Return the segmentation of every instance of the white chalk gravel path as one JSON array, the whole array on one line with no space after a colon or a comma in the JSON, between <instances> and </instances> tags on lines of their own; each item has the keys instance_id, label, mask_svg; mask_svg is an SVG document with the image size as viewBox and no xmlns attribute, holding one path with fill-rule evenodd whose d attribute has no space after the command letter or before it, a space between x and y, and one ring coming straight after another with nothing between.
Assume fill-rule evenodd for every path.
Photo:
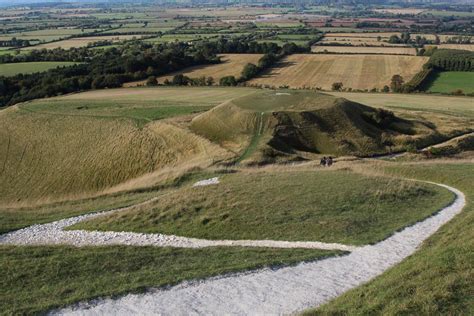
<instances>
[{"instance_id":1,"label":"white chalk gravel path","mask_svg":"<svg viewBox=\"0 0 474 316\"><path fill-rule=\"evenodd\" d=\"M445 185L432 183L450 190L456 195L454 202L436 214L396 233L387 239L376 244L360 247L350 247L351 254L274 270L268 268L252 272L217 277L199 281L186 282L168 289L153 289L143 294L130 294L116 299L108 298L79 303L64 309L52 311L49 314L100 315L127 315L131 314L150 315L210 315L287 314L318 306L341 294L370 280L415 252L422 242L462 210L465 205L465 195L457 189ZM91 214L42 225L38 225L0 236L0 244L69 244L79 246L94 244L103 245L117 244L138 245L148 244L157 246L202 247L221 245L236 246L254 246L254 242L259 246L267 246L274 247L273 241L211 241L156 234L139 234L104 232L62 231L63 228L78 222L102 214ZM325 249L339 249L337 243L335 248L320 248Z\"/></svg>"}]
</instances>

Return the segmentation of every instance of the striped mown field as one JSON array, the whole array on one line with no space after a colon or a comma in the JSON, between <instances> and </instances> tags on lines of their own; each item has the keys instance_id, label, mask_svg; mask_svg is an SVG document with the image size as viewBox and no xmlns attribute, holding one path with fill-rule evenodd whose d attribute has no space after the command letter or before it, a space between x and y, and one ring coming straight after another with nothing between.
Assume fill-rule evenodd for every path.
<instances>
[{"instance_id":1,"label":"striped mown field","mask_svg":"<svg viewBox=\"0 0 474 316\"><path fill-rule=\"evenodd\" d=\"M385 55L342 55L296 54L288 57L278 66L274 68L268 73L261 76L250 81L249 84L254 85L266 85L278 87L287 85L292 88L321 88L329 91L334 82L342 82L345 88L362 89L383 88L384 85L390 85L390 81L393 75L399 74L403 77L405 81L409 81L422 67L427 61L428 57Z\"/></svg>"}]
</instances>

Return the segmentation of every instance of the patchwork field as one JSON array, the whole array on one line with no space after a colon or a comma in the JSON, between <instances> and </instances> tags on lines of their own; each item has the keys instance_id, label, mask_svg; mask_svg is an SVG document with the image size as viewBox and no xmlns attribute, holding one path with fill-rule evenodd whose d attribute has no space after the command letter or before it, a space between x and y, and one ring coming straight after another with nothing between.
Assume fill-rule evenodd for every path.
<instances>
[{"instance_id":1,"label":"patchwork field","mask_svg":"<svg viewBox=\"0 0 474 316\"><path fill-rule=\"evenodd\" d=\"M249 81L249 84L266 85L278 87L287 85L294 88L314 88L319 87L326 90L330 90L333 82L342 82L345 88L360 89L364 89L381 88L385 85L389 85L392 75L399 74L407 81L420 71L423 64L427 62L428 58L422 57L400 56L352 55L324 55L314 54L300 55L296 54L288 57L278 66L274 68L268 73Z\"/></svg>"},{"instance_id":2,"label":"patchwork field","mask_svg":"<svg viewBox=\"0 0 474 316\"><path fill-rule=\"evenodd\" d=\"M416 49L407 47L368 47L358 46L354 47L350 46L312 46L311 51L314 53L325 53L358 54L376 54L399 55L416 55Z\"/></svg>"},{"instance_id":3,"label":"patchwork field","mask_svg":"<svg viewBox=\"0 0 474 316\"><path fill-rule=\"evenodd\" d=\"M217 64L191 67L165 76L158 77L157 80L161 85L167 78L170 82L175 75L182 74L191 78L208 77L212 77L217 85L221 77L228 76L235 76L237 79L241 74L242 70L247 63L257 64L262 55L260 54L226 54L221 56L222 63ZM141 81L124 84L124 86L129 87L133 86L144 85L146 81Z\"/></svg>"},{"instance_id":4,"label":"patchwork field","mask_svg":"<svg viewBox=\"0 0 474 316\"><path fill-rule=\"evenodd\" d=\"M434 77L428 88L428 91L432 92L447 93L451 93L455 91L460 90L464 93L474 93L474 72L452 72L441 72L437 74L435 78Z\"/></svg>"},{"instance_id":5,"label":"patchwork field","mask_svg":"<svg viewBox=\"0 0 474 316\"><path fill-rule=\"evenodd\" d=\"M65 66L70 66L76 64L75 62L26 62L24 63L20 63L0 64L0 76L13 76L19 74L27 74L44 71L58 67Z\"/></svg>"}]
</instances>

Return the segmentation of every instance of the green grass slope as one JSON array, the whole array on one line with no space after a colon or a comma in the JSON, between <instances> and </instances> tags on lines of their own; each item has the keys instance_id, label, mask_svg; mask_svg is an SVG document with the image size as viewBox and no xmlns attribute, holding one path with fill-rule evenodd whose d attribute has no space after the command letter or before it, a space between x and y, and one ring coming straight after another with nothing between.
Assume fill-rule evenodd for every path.
<instances>
[{"instance_id":1,"label":"green grass slope","mask_svg":"<svg viewBox=\"0 0 474 316\"><path fill-rule=\"evenodd\" d=\"M294 158L302 153L345 155L349 154L362 156L378 154L405 149L410 144L416 143L419 148L448 136L438 131L436 125L423 120L403 119L389 111L373 108L341 98L336 98L332 96L308 91L282 90L280 91L262 91L249 95L234 99L196 117L192 122L191 128L199 134L226 147L234 149L249 161L264 162L272 162L281 157L285 159ZM255 144L255 132L263 134L258 139L260 144ZM250 155L245 147L254 147L254 154Z\"/></svg>"},{"instance_id":2,"label":"green grass slope","mask_svg":"<svg viewBox=\"0 0 474 316\"><path fill-rule=\"evenodd\" d=\"M384 170L394 174L419 179L438 182L450 185L459 189L466 194L467 205L463 211L426 241L419 251L385 273L365 285L350 291L336 299L316 310L308 311L306 315L471 315L474 310L474 302L473 298L474 288L474 271L473 267L474 257L474 232L472 228L474 224L474 188L472 181L474 174L473 163L443 163L387 164Z\"/></svg>"},{"instance_id":3,"label":"green grass slope","mask_svg":"<svg viewBox=\"0 0 474 316\"><path fill-rule=\"evenodd\" d=\"M3 274L0 284L0 299L1 313L7 315L41 314L51 309L93 298L139 292L143 292L150 287L160 287L176 284L185 280L196 279L267 266L280 266L342 254L338 251L311 250L299 249L262 249L229 247L223 248L190 249L147 247L89 247L79 248L59 246L55 247L26 247L0 246L0 268Z\"/></svg>"},{"instance_id":4,"label":"green grass slope","mask_svg":"<svg viewBox=\"0 0 474 316\"><path fill-rule=\"evenodd\" d=\"M77 229L127 231L174 234L183 236L210 239L259 239L320 241L362 245L376 242L389 236L395 231L434 213L450 202L453 197L450 192L433 186L385 177L366 176L346 171L332 171L294 170L280 171L271 169L259 172L242 172L220 176L220 185L197 188L188 186L171 192L152 204L80 223L70 228Z\"/></svg>"}]
</instances>

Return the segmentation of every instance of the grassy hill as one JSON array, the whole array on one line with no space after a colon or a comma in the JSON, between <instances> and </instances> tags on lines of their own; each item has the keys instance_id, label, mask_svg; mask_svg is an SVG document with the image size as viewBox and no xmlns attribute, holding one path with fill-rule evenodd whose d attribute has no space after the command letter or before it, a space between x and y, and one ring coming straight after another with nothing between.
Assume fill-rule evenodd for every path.
<instances>
[{"instance_id":1,"label":"grassy hill","mask_svg":"<svg viewBox=\"0 0 474 316\"><path fill-rule=\"evenodd\" d=\"M121 89L93 92L31 102L0 111L0 197L0 204L4 206L28 203L32 201L47 201L61 199L79 198L100 193L152 185L157 181L153 176L156 172L164 170L175 172L181 168L191 168L195 166L206 166L227 155L225 150L169 120L170 117L204 110L235 96L254 91L249 89L181 89L178 95L174 89Z\"/></svg>"},{"instance_id":2,"label":"grassy hill","mask_svg":"<svg viewBox=\"0 0 474 316\"><path fill-rule=\"evenodd\" d=\"M391 112L370 107L345 99L308 91L281 90L277 91L263 91L231 100L198 116L192 121L191 130L241 154L240 160L251 162L270 162L282 159L298 159L308 154L359 155L370 155L402 150L410 146L422 147L446 136L451 132L445 130L439 131L436 125L423 120L401 118Z\"/></svg>"}]
</instances>

